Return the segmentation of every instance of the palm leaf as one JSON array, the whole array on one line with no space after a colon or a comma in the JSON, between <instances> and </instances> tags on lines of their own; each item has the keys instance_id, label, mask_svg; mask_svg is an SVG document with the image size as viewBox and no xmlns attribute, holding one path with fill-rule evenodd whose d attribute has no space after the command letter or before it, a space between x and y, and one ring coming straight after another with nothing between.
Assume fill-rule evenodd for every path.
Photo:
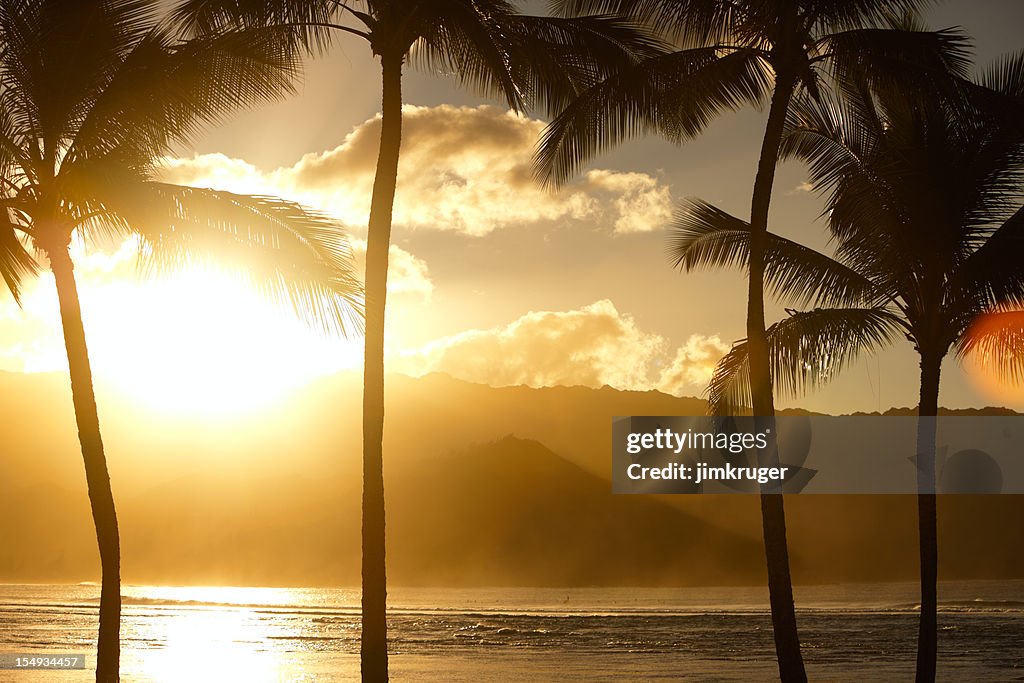
<instances>
[{"instance_id":1,"label":"palm leaf","mask_svg":"<svg viewBox=\"0 0 1024 683\"><path fill-rule=\"evenodd\" d=\"M765 282L775 295L798 305L806 305L813 302L821 306L859 305L878 303L881 296L871 281L856 271L824 254L772 233L767 233ZM688 271L700 268L733 267L746 267L749 259L750 226L747 222L732 216L712 205L700 200L688 200L682 204L677 212L669 238L669 253L674 266Z\"/></svg>"},{"instance_id":2,"label":"palm leaf","mask_svg":"<svg viewBox=\"0 0 1024 683\"><path fill-rule=\"evenodd\" d=\"M974 310L984 310L1002 304L1024 306L1024 261L1020 258L1024 250L1024 207L1021 207L985 240L983 244L965 259L950 282L950 290L962 297L973 296L979 302Z\"/></svg>"},{"instance_id":3,"label":"palm leaf","mask_svg":"<svg viewBox=\"0 0 1024 683\"><path fill-rule=\"evenodd\" d=\"M514 110L523 110L526 105L524 91L510 73L507 45L503 36L503 20L512 14L510 5L501 1L469 2L462 0L434 0L412 10L406 10L403 24L409 24L402 35L388 35L405 54L411 45L410 61L413 65L426 70L453 73L466 85L480 93L500 95Z\"/></svg>"},{"instance_id":4,"label":"palm leaf","mask_svg":"<svg viewBox=\"0 0 1024 683\"><path fill-rule=\"evenodd\" d=\"M26 278L35 276L39 270L38 264L19 239L7 208L0 208L0 275L17 303L21 305L21 285Z\"/></svg>"},{"instance_id":5,"label":"palm leaf","mask_svg":"<svg viewBox=\"0 0 1024 683\"><path fill-rule=\"evenodd\" d=\"M302 52L322 53L330 43L333 32L333 23L342 5L336 0L202 0L186 0L177 4L171 15L171 23L184 35L190 37L208 36L248 29L274 27L285 30L283 44L295 57Z\"/></svg>"},{"instance_id":6,"label":"palm leaf","mask_svg":"<svg viewBox=\"0 0 1024 683\"><path fill-rule=\"evenodd\" d=\"M762 101L772 84L768 65L756 50L734 50L723 56L717 48L710 47L681 51L648 59L629 67L584 90L545 130L535 157L539 176L551 183L562 184L593 156L627 139L647 133L657 133L677 142L696 136L721 112L738 108L743 104Z\"/></svg>"},{"instance_id":7,"label":"palm leaf","mask_svg":"<svg viewBox=\"0 0 1024 683\"><path fill-rule=\"evenodd\" d=\"M1024 98L1024 51L1019 51L1010 55L1002 56L991 63L985 70L980 80L981 85L996 92L1018 99Z\"/></svg>"},{"instance_id":8,"label":"palm leaf","mask_svg":"<svg viewBox=\"0 0 1024 683\"><path fill-rule=\"evenodd\" d=\"M90 107L79 128L65 161L72 163L81 158L106 154L116 149L124 159L132 151L138 164L145 165L168 150L171 144L191 137L205 125L221 121L230 112L277 98L291 92L301 64L298 59L282 47L281 37L285 30L277 27L257 27L195 39L175 45L167 31L154 31L139 42L120 66Z\"/></svg>"},{"instance_id":9,"label":"palm leaf","mask_svg":"<svg viewBox=\"0 0 1024 683\"><path fill-rule=\"evenodd\" d=\"M749 14L747 3L718 0L554 0L550 3L556 13L566 16L586 14L613 14L630 17L656 28L684 48L733 43L737 37L737 28Z\"/></svg>"},{"instance_id":10,"label":"palm leaf","mask_svg":"<svg viewBox=\"0 0 1024 683\"><path fill-rule=\"evenodd\" d=\"M248 277L254 286L270 298L290 304L297 314L304 320L330 332L349 334L361 332L363 301L361 284L356 274L347 238L336 221L293 202L272 197L254 196L154 182L122 183L100 196L106 212L86 222L85 229L104 222L139 235L143 241L143 268L169 270L195 260L209 260L229 267Z\"/></svg>"},{"instance_id":11,"label":"palm leaf","mask_svg":"<svg viewBox=\"0 0 1024 683\"><path fill-rule=\"evenodd\" d=\"M862 308L816 309L804 312L792 312L789 317L770 326L767 331L772 381L776 391L783 395L796 397L830 380L861 353L882 348L893 342L906 327L899 316L886 308ZM736 344L718 364L707 391L710 412L717 415L733 414L751 404L748 347L746 340Z\"/></svg>"},{"instance_id":12,"label":"palm leaf","mask_svg":"<svg viewBox=\"0 0 1024 683\"><path fill-rule=\"evenodd\" d=\"M591 16L576 18L562 18L510 15L502 19L502 33L508 58L508 67L529 108L545 108L549 111L560 111L587 88L607 77L642 60L664 54L668 48L638 25L615 16Z\"/></svg>"},{"instance_id":13,"label":"palm leaf","mask_svg":"<svg viewBox=\"0 0 1024 683\"><path fill-rule=\"evenodd\" d=\"M892 86L924 92L947 91L959 81L969 80L973 68L970 42L961 30L923 31L916 27L904 28L897 25L886 28L864 28L847 30L822 37L815 46L815 52L827 59L835 83L842 84L867 82L875 86Z\"/></svg>"},{"instance_id":14,"label":"palm leaf","mask_svg":"<svg viewBox=\"0 0 1024 683\"><path fill-rule=\"evenodd\" d=\"M957 356L961 358L970 355L976 358L983 368L1003 381L1019 385L1024 383L1024 310L1012 310L987 313L982 315L968 329L958 342L955 349Z\"/></svg>"}]
</instances>

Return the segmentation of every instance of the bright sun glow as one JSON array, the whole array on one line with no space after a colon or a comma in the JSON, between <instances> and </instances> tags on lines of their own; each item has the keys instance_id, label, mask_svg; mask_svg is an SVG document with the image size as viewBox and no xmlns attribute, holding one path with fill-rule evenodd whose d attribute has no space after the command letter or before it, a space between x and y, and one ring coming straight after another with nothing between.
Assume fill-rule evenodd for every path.
<instances>
[{"instance_id":1,"label":"bright sun glow","mask_svg":"<svg viewBox=\"0 0 1024 683\"><path fill-rule=\"evenodd\" d=\"M275 304L251 289L241 276L194 264L174 273L139 280L136 274L136 244L127 242L114 252L86 252L75 249L76 269L93 370L98 383L110 385L134 401L161 412L198 416L219 416L243 413L269 405L287 396L289 392L317 378L361 365L362 339L334 339L307 326L285 305ZM67 368L52 276L47 274L31 285L24 297L24 311L11 304L0 310L5 354L0 357L0 367L10 370L49 371Z\"/></svg>"},{"instance_id":2,"label":"bright sun glow","mask_svg":"<svg viewBox=\"0 0 1024 683\"><path fill-rule=\"evenodd\" d=\"M154 681L236 681L267 682L285 680L282 661L276 656L268 640L272 633L269 623L245 605L257 604L268 597L286 600L286 589L252 589L225 587L164 587L146 589L147 599L168 603L160 607L165 613L165 624L158 633L146 631L147 625L143 622L139 636L144 640L161 642L162 646L147 653L139 664ZM211 603L206 607L195 603Z\"/></svg>"}]
</instances>

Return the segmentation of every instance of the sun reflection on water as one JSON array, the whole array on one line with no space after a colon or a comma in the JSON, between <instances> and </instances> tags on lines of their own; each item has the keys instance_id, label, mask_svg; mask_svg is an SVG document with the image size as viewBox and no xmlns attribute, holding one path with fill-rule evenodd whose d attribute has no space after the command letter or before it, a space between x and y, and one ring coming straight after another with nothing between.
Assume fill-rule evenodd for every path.
<instances>
[{"instance_id":1,"label":"sun reflection on water","mask_svg":"<svg viewBox=\"0 0 1024 683\"><path fill-rule=\"evenodd\" d=\"M125 589L126 603L143 603L147 610L160 611L160 617L135 620L130 638L147 645L135 671L145 680L163 683L187 681L191 683L238 681L249 683L314 680L304 674L284 646L281 626L267 610L268 606L294 604L289 589L229 587L148 587L134 596L131 589Z\"/></svg>"}]
</instances>

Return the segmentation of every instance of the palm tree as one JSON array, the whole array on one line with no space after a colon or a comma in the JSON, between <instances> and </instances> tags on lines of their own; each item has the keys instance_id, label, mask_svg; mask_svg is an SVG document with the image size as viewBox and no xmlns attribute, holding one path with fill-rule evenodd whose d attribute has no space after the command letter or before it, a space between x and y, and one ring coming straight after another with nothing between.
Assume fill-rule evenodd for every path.
<instances>
[{"instance_id":1,"label":"palm tree","mask_svg":"<svg viewBox=\"0 0 1024 683\"><path fill-rule=\"evenodd\" d=\"M159 159L201 125L216 121L227 111L287 91L295 66L272 30L179 43L159 25L159 0L108 0L102 3L73 0L3 0L0 11L0 274L17 300L24 279L40 271L44 256L55 278L69 368L74 408L101 561L102 574L96 681L119 680L120 558L117 518L100 429L85 332L69 245L73 239L89 242L137 236L143 246L142 257L149 265L167 266L195 254L227 258L248 271L255 284L290 301L307 318L328 327L348 329L357 324L362 300L345 238L332 222L289 201L181 187L156 181Z\"/></svg>"},{"instance_id":2,"label":"palm tree","mask_svg":"<svg viewBox=\"0 0 1024 683\"><path fill-rule=\"evenodd\" d=\"M388 258L402 134L402 73L407 63L432 71L455 74L466 86L504 98L517 112L531 105L560 106L602 75L602 69L619 68L655 53L660 45L626 22L610 17L566 19L520 15L507 0L185 0L176 11L178 21L189 35L207 35L259 25L274 25L293 28L291 49L323 50L337 33L362 38L381 63L382 91L381 138L369 213L366 264L366 331L364 353L363 404L362 603L361 671L364 680L387 681L385 514L383 471L384 397L384 336Z\"/></svg>"},{"instance_id":3,"label":"palm tree","mask_svg":"<svg viewBox=\"0 0 1024 683\"><path fill-rule=\"evenodd\" d=\"M884 347L905 336L920 356L918 447L918 505L921 577L921 611L918 641L917 681L935 680L937 643L937 559L935 446L941 367L944 357L975 355L983 365L1011 381L1024 381L1024 287L1024 265L1018 257L1024 244L1024 133L1019 126L1021 107L1002 98L1024 92L1024 54L1002 61L982 79L983 88L968 85L966 98L956 88L920 93L892 85L872 87L865 83L846 88L844 98L802 99L792 112L782 152L808 162L813 183L826 191L830 231L837 244L835 259L770 233L766 235L766 277L778 293L818 307L795 312L769 328L766 337L774 383L784 392L794 396L830 378L860 353ZM678 219L670 251L683 268L747 263L752 242L751 226L707 204L693 201ZM721 360L709 388L710 401L720 413L750 401L750 344L744 340Z\"/></svg>"},{"instance_id":4,"label":"palm tree","mask_svg":"<svg viewBox=\"0 0 1024 683\"><path fill-rule=\"evenodd\" d=\"M841 82L866 71L878 80L912 72L926 80L934 67L944 70L962 59L955 36L907 29L873 28L894 16L915 12L929 0L555 0L562 13L617 12L659 28L679 48L626 69L585 91L551 122L537 156L539 171L549 182L562 183L595 154L633 135L654 132L679 143L695 136L719 113L748 104L769 106L751 201L751 240L746 327L750 353L753 414L758 422L770 421L775 412L764 320L765 244L773 182L784 125L793 96L803 93L817 99L828 81ZM806 681L799 643L790 576L783 498L767 489L762 491L761 506L771 608L780 675L784 681Z\"/></svg>"}]
</instances>

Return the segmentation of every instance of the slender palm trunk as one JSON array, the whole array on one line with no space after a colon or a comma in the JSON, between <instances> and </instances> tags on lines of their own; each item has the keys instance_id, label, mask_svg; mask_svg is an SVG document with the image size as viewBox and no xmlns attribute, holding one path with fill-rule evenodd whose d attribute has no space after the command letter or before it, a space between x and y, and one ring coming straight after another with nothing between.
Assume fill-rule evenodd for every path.
<instances>
[{"instance_id":1,"label":"slender palm trunk","mask_svg":"<svg viewBox=\"0 0 1024 683\"><path fill-rule=\"evenodd\" d=\"M89 498L96 532L101 563L101 595L100 599L96 678L97 682L106 683L119 681L119 623L121 610L119 536L115 507L101 436L90 365L73 266L66 246L47 249L56 284L68 361L75 414L86 474Z\"/></svg>"},{"instance_id":2,"label":"slender palm trunk","mask_svg":"<svg viewBox=\"0 0 1024 683\"><path fill-rule=\"evenodd\" d=\"M386 603L385 507L383 471L384 386L384 337L388 256L402 132L402 80L403 55L383 54L382 59L383 84L381 140L370 209L366 263L366 318L363 405L363 506L362 529L362 616L361 669L363 681L376 683L388 680Z\"/></svg>"},{"instance_id":3,"label":"slender palm trunk","mask_svg":"<svg viewBox=\"0 0 1024 683\"><path fill-rule=\"evenodd\" d=\"M785 121L794 85L794 79L777 74L752 197L750 258L748 292L747 327L753 415L771 424L775 413L765 324L764 287L766 236L772 190ZM785 683L807 681L801 653L795 611L786 535L786 523L783 498L780 493L762 492L760 498L773 630L780 675Z\"/></svg>"},{"instance_id":4,"label":"slender palm trunk","mask_svg":"<svg viewBox=\"0 0 1024 683\"><path fill-rule=\"evenodd\" d=\"M936 437L939 389L941 370L941 356L937 354L921 354L921 378L918 425L917 461L918 469L918 508L921 600L916 677L917 683L930 683L935 680L937 661L937 587L938 553L936 497Z\"/></svg>"}]
</instances>

